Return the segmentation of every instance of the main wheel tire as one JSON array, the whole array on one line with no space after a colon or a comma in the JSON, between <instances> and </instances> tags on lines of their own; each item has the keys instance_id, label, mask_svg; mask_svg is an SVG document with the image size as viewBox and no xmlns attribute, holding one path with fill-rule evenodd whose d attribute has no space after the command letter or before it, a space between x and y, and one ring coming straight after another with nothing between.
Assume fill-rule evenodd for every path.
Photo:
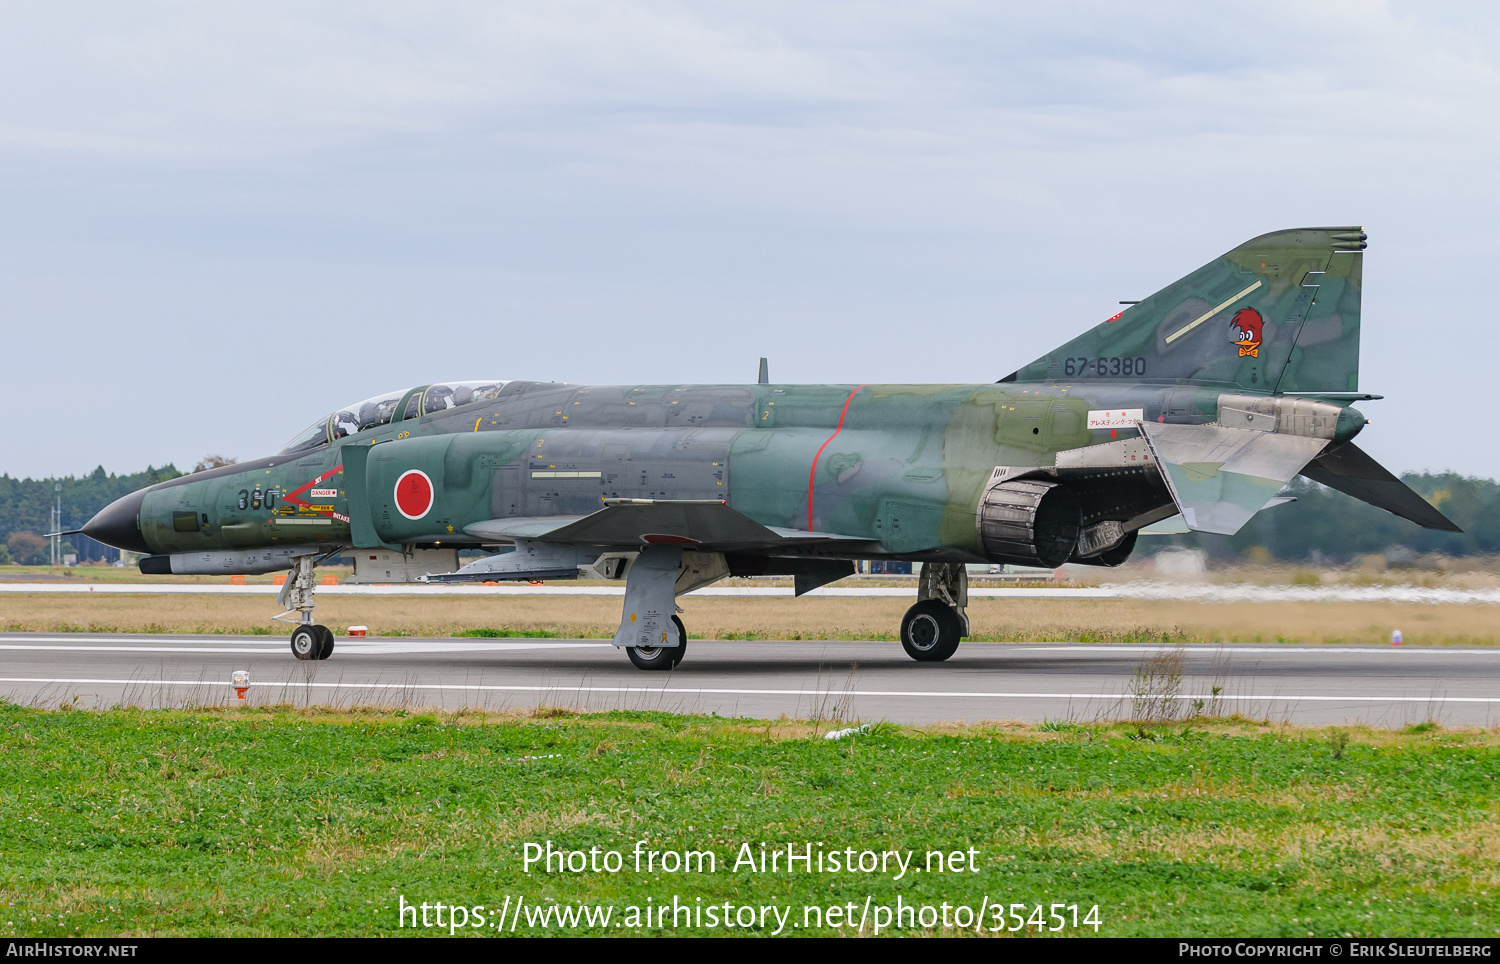
<instances>
[{"instance_id":1,"label":"main wheel tire","mask_svg":"<svg viewBox=\"0 0 1500 964\"><path fill-rule=\"evenodd\" d=\"M326 626L318 625L314 625L314 630L318 632L321 640L321 648L317 657L320 660L325 660L329 658L333 652L335 639L333 631Z\"/></svg>"},{"instance_id":2,"label":"main wheel tire","mask_svg":"<svg viewBox=\"0 0 1500 964\"><path fill-rule=\"evenodd\" d=\"M675 647L627 647L627 654L632 662L639 670L669 670L676 667L682 660L685 654L687 635L685 628L679 617L672 615L672 620L676 627L679 635L679 645Z\"/></svg>"},{"instance_id":3,"label":"main wheel tire","mask_svg":"<svg viewBox=\"0 0 1500 964\"><path fill-rule=\"evenodd\" d=\"M903 619L901 627L901 639L903 648L910 657L918 661L929 662L944 661L953 655L961 640L962 626L958 615L947 605L936 599L926 599L919 602L909 609Z\"/></svg>"},{"instance_id":4,"label":"main wheel tire","mask_svg":"<svg viewBox=\"0 0 1500 964\"><path fill-rule=\"evenodd\" d=\"M671 618L678 632L679 638L679 645L672 651L672 668L676 666L681 662L685 655L686 647L686 643L688 636L685 626L680 618L674 614Z\"/></svg>"},{"instance_id":5,"label":"main wheel tire","mask_svg":"<svg viewBox=\"0 0 1500 964\"><path fill-rule=\"evenodd\" d=\"M317 631L323 627L305 624L298 627L291 635L290 647L293 654L298 660L314 660L319 659L323 646L322 634Z\"/></svg>"}]
</instances>

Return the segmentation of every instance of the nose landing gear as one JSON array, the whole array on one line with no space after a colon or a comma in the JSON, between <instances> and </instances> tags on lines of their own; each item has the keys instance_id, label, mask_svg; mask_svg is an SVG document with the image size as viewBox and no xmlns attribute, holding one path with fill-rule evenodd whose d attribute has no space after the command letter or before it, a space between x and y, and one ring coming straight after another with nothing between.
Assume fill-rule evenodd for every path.
<instances>
[{"instance_id":1,"label":"nose landing gear","mask_svg":"<svg viewBox=\"0 0 1500 964\"><path fill-rule=\"evenodd\" d=\"M275 619L284 619L294 613L299 614L300 624L292 633L290 643L292 654L299 660L326 660L334 650L334 634L328 627L312 623L315 581L314 568L320 557L310 554L293 557L294 567L278 597L278 603L286 610Z\"/></svg>"},{"instance_id":2,"label":"nose landing gear","mask_svg":"<svg viewBox=\"0 0 1500 964\"><path fill-rule=\"evenodd\" d=\"M308 623L298 627L291 635L291 651L298 660L316 660L327 659L332 653L334 646L334 633L328 628L321 625Z\"/></svg>"}]
</instances>

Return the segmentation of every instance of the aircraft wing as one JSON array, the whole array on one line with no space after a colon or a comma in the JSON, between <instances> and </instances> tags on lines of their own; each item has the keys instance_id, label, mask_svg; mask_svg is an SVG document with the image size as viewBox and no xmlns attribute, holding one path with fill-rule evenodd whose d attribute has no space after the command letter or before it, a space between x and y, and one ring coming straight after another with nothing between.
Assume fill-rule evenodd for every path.
<instances>
[{"instance_id":1,"label":"aircraft wing","mask_svg":"<svg viewBox=\"0 0 1500 964\"><path fill-rule=\"evenodd\" d=\"M717 500L650 500L610 499L600 510L583 517L540 517L491 520L466 527L468 535L499 540L532 539L543 543L633 550L649 544L680 545L702 551L745 551L799 548L812 544L869 543L868 539L831 533L766 527Z\"/></svg>"},{"instance_id":2,"label":"aircraft wing","mask_svg":"<svg viewBox=\"0 0 1500 964\"><path fill-rule=\"evenodd\" d=\"M1419 495L1351 442L1347 442L1318 456L1301 469L1301 474L1310 479L1413 522L1425 528L1455 532L1463 531Z\"/></svg>"},{"instance_id":3,"label":"aircraft wing","mask_svg":"<svg viewBox=\"0 0 1500 964\"><path fill-rule=\"evenodd\" d=\"M1139 423L1188 529L1228 535L1236 532L1256 513L1276 499L1283 486L1319 454L1327 444L1326 439L1207 425L1184 425L1145 422Z\"/></svg>"}]
</instances>

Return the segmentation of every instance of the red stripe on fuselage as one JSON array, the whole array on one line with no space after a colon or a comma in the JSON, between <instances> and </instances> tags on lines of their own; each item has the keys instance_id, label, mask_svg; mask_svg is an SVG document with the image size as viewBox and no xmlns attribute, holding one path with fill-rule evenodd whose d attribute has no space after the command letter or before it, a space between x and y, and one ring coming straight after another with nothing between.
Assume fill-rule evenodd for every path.
<instances>
[{"instance_id":1,"label":"red stripe on fuselage","mask_svg":"<svg viewBox=\"0 0 1500 964\"><path fill-rule=\"evenodd\" d=\"M852 391L846 400L837 427L834 432L821 446L815 456L810 470L808 490L808 531L813 531L813 502L816 467L821 456L826 448L841 431L850 405L856 394L867 385L862 384Z\"/></svg>"}]
</instances>

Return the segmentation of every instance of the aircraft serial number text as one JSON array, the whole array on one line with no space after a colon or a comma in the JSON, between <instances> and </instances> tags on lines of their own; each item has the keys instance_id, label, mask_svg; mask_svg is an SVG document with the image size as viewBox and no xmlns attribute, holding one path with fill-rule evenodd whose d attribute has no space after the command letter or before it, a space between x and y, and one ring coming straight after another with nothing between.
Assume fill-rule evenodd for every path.
<instances>
[{"instance_id":1,"label":"aircraft serial number text","mask_svg":"<svg viewBox=\"0 0 1500 964\"><path fill-rule=\"evenodd\" d=\"M1140 376L1146 374L1146 359L1142 357L1101 357L1094 359L1080 357L1065 359L1063 367L1065 376L1076 376L1091 375L1095 377L1128 376Z\"/></svg>"},{"instance_id":2,"label":"aircraft serial number text","mask_svg":"<svg viewBox=\"0 0 1500 964\"><path fill-rule=\"evenodd\" d=\"M277 492L273 490L263 492L259 487L252 490L241 489L238 494L237 506L240 510L265 508L270 509L275 507L277 500Z\"/></svg>"}]
</instances>

